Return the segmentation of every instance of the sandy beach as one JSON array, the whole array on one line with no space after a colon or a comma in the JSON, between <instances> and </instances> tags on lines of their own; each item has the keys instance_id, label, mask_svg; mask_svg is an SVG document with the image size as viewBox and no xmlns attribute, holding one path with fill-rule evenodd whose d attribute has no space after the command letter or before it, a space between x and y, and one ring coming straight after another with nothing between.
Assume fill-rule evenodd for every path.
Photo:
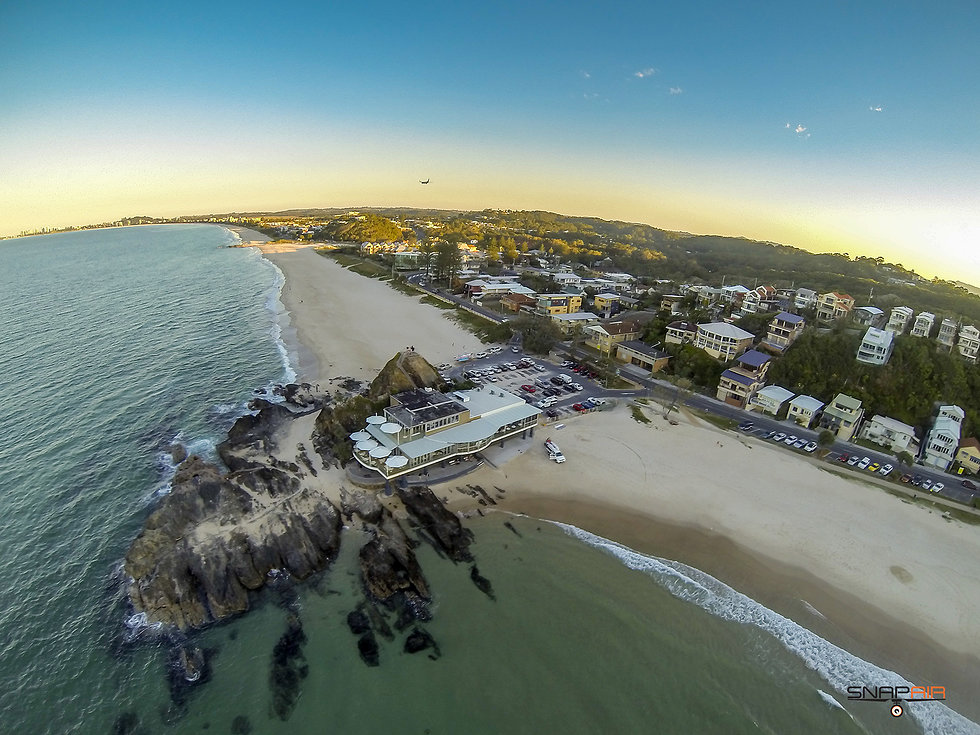
<instances>
[{"instance_id":1,"label":"sandy beach","mask_svg":"<svg viewBox=\"0 0 980 735\"><path fill-rule=\"evenodd\" d=\"M980 527L944 518L940 512L905 501L867 483L842 477L798 455L682 416L673 425L648 408L649 424L635 422L624 405L614 410L575 417L560 431L540 429L559 440L568 461L560 466L548 461L537 445L499 468L487 466L448 486L471 484L507 490L499 509L569 523L641 551L695 566L855 654L919 683L946 685L952 707L977 720L980 707L971 697L980 671ZM287 276L283 298L301 342L316 356L320 380L347 375L368 381L395 352L412 345L434 365L478 345L477 339L434 309L375 280L356 275L308 248L265 245L261 249ZM473 510L472 497L448 491L454 509Z\"/></svg>"}]
</instances>

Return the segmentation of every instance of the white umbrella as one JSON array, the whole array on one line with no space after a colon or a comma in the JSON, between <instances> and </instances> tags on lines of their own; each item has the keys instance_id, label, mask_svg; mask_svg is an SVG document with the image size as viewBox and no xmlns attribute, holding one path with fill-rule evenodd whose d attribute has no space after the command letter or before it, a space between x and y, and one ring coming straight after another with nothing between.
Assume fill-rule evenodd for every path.
<instances>
[{"instance_id":1,"label":"white umbrella","mask_svg":"<svg viewBox=\"0 0 980 735\"><path fill-rule=\"evenodd\" d=\"M381 425L380 430L388 434L396 434L400 431L402 427L398 424L393 422L388 422Z\"/></svg>"},{"instance_id":2,"label":"white umbrella","mask_svg":"<svg viewBox=\"0 0 980 735\"><path fill-rule=\"evenodd\" d=\"M390 455L392 450L386 447L382 446L378 446L370 451L370 456L377 459L384 458Z\"/></svg>"},{"instance_id":3,"label":"white umbrella","mask_svg":"<svg viewBox=\"0 0 980 735\"><path fill-rule=\"evenodd\" d=\"M355 448L361 451L368 451L373 449L379 446L378 442L373 439L366 439L356 443Z\"/></svg>"},{"instance_id":4,"label":"white umbrella","mask_svg":"<svg viewBox=\"0 0 980 735\"><path fill-rule=\"evenodd\" d=\"M387 467L396 468L404 467L409 461L407 457L400 455L396 455L394 456L389 456L385 463Z\"/></svg>"},{"instance_id":5,"label":"white umbrella","mask_svg":"<svg viewBox=\"0 0 980 735\"><path fill-rule=\"evenodd\" d=\"M362 430L353 433L350 435L350 439L356 442L372 438L368 432Z\"/></svg>"},{"instance_id":6,"label":"white umbrella","mask_svg":"<svg viewBox=\"0 0 980 735\"><path fill-rule=\"evenodd\" d=\"M378 425L385 423L386 419L382 416L376 415L367 417L367 424Z\"/></svg>"}]
</instances>

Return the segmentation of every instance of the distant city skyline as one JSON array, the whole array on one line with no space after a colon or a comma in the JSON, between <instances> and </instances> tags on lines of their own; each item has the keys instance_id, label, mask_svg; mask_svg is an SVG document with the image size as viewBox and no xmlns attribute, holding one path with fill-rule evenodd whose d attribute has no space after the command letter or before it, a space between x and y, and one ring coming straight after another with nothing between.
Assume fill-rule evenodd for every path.
<instances>
[{"instance_id":1,"label":"distant city skyline","mask_svg":"<svg viewBox=\"0 0 980 735\"><path fill-rule=\"evenodd\" d=\"M171 3L151 10L122 2L70 7L45 2L0 8L0 234L113 220L132 215L168 216L315 207L397 206L475 210L487 208L533 209L646 223L664 229L748 237L814 250L884 257L930 276L980 283L980 81L980 10L974 2L946 2L938 9L912 2L867 2L791 8L773 3L618 3L606 9L574 1L559 7L501 2L486 7L439 3L411 7L386 1L349 6Z\"/></svg>"}]
</instances>

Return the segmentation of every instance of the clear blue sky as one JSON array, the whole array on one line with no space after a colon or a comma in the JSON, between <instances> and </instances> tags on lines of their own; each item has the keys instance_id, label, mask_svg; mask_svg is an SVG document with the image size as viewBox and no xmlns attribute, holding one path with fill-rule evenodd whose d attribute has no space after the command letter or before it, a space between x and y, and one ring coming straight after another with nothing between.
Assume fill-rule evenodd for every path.
<instances>
[{"instance_id":1,"label":"clear blue sky","mask_svg":"<svg viewBox=\"0 0 980 735\"><path fill-rule=\"evenodd\" d=\"M882 255L931 275L980 280L980 3L850 2L812 4L705 2L579 3L557 3L308 3L6 3L0 10L0 233L113 219L123 216L315 206L399 205L462 208L534 208L639 221L673 229L752 236L815 249Z\"/></svg>"}]
</instances>

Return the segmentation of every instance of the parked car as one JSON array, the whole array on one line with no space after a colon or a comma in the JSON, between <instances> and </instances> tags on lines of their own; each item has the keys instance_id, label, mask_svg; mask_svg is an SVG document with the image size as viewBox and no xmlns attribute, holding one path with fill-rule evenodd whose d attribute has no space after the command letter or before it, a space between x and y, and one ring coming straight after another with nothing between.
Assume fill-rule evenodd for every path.
<instances>
[{"instance_id":1,"label":"parked car","mask_svg":"<svg viewBox=\"0 0 980 735\"><path fill-rule=\"evenodd\" d=\"M566 391L570 393L572 393L576 392L576 389L572 383L568 383L563 386Z\"/></svg>"},{"instance_id":2,"label":"parked car","mask_svg":"<svg viewBox=\"0 0 980 735\"><path fill-rule=\"evenodd\" d=\"M772 440L776 442L780 442L784 440L786 438L786 434L781 432L780 432L772 436Z\"/></svg>"},{"instance_id":3,"label":"parked car","mask_svg":"<svg viewBox=\"0 0 980 735\"><path fill-rule=\"evenodd\" d=\"M582 403L575 403L572 407L575 411L579 411L579 412L587 410L583 405Z\"/></svg>"},{"instance_id":4,"label":"parked car","mask_svg":"<svg viewBox=\"0 0 980 735\"><path fill-rule=\"evenodd\" d=\"M917 487L921 486L924 478L916 473L911 480L911 484Z\"/></svg>"},{"instance_id":5,"label":"parked car","mask_svg":"<svg viewBox=\"0 0 980 735\"><path fill-rule=\"evenodd\" d=\"M856 465L859 469L863 470L868 468L871 462L870 457L864 457Z\"/></svg>"},{"instance_id":6,"label":"parked car","mask_svg":"<svg viewBox=\"0 0 980 735\"><path fill-rule=\"evenodd\" d=\"M941 492L945 487L944 483L940 482L937 482L932 485L931 492Z\"/></svg>"},{"instance_id":7,"label":"parked car","mask_svg":"<svg viewBox=\"0 0 980 735\"><path fill-rule=\"evenodd\" d=\"M483 351L476 353L474 356L475 359L483 359L488 357L488 353Z\"/></svg>"},{"instance_id":8,"label":"parked car","mask_svg":"<svg viewBox=\"0 0 980 735\"><path fill-rule=\"evenodd\" d=\"M606 400L602 398L594 397L590 399L590 400L597 406L606 404Z\"/></svg>"},{"instance_id":9,"label":"parked car","mask_svg":"<svg viewBox=\"0 0 980 735\"><path fill-rule=\"evenodd\" d=\"M971 490L976 490L976 485L971 480L965 479L961 481L961 485L965 488Z\"/></svg>"},{"instance_id":10,"label":"parked car","mask_svg":"<svg viewBox=\"0 0 980 735\"><path fill-rule=\"evenodd\" d=\"M559 414L557 410L553 409L549 409L545 411L545 415L549 417L550 418L557 418Z\"/></svg>"},{"instance_id":11,"label":"parked car","mask_svg":"<svg viewBox=\"0 0 980 735\"><path fill-rule=\"evenodd\" d=\"M754 427L754 423L750 421L744 421L738 425L738 429L742 431L749 431Z\"/></svg>"},{"instance_id":12,"label":"parked car","mask_svg":"<svg viewBox=\"0 0 980 735\"><path fill-rule=\"evenodd\" d=\"M535 370L540 372L544 372L546 371L546 367L540 364L535 364L534 367Z\"/></svg>"},{"instance_id":13,"label":"parked car","mask_svg":"<svg viewBox=\"0 0 980 735\"><path fill-rule=\"evenodd\" d=\"M933 484L932 480L926 477L921 484L922 489L926 490L930 490Z\"/></svg>"},{"instance_id":14,"label":"parked car","mask_svg":"<svg viewBox=\"0 0 980 735\"><path fill-rule=\"evenodd\" d=\"M791 445L795 448L802 449L806 445L807 441L805 438L800 438Z\"/></svg>"},{"instance_id":15,"label":"parked car","mask_svg":"<svg viewBox=\"0 0 980 735\"><path fill-rule=\"evenodd\" d=\"M846 453L841 453L837 458L838 461L843 462L848 462L850 458L850 455Z\"/></svg>"},{"instance_id":16,"label":"parked car","mask_svg":"<svg viewBox=\"0 0 980 735\"><path fill-rule=\"evenodd\" d=\"M853 466L859 463L861 459L858 455L852 455L847 461L847 465Z\"/></svg>"},{"instance_id":17,"label":"parked car","mask_svg":"<svg viewBox=\"0 0 980 735\"><path fill-rule=\"evenodd\" d=\"M867 468L869 472L877 472L881 468L880 464L876 462L872 462Z\"/></svg>"},{"instance_id":18,"label":"parked car","mask_svg":"<svg viewBox=\"0 0 980 735\"><path fill-rule=\"evenodd\" d=\"M523 384L522 386L521 384L521 389L529 393L536 393L537 388L529 384Z\"/></svg>"},{"instance_id":19,"label":"parked car","mask_svg":"<svg viewBox=\"0 0 980 735\"><path fill-rule=\"evenodd\" d=\"M498 354L500 353L502 349L500 346L495 345L490 347L489 347L487 351L491 354Z\"/></svg>"},{"instance_id":20,"label":"parked car","mask_svg":"<svg viewBox=\"0 0 980 735\"><path fill-rule=\"evenodd\" d=\"M912 479L912 478L911 474L905 473L900 478L900 482L905 483L910 483Z\"/></svg>"},{"instance_id":21,"label":"parked car","mask_svg":"<svg viewBox=\"0 0 980 735\"><path fill-rule=\"evenodd\" d=\"M786 445L793 445L798 439L799 438L794 435L790 435L785 439L783 440Z\"/></svg>"},{"instance_id":22,"label":"parked car","mask_svg":"<svg viewBox=\"0 0 980 735\"><path fill-rule=\"evenodd\" d=\"M810 441L803 447L806 452L811 453L816 450L817 446L817 442Z\"/></svg>"},{"instance_id":23,"label":"parked car","mask_svg":"<svg viewBox=\"0 0 980 735\"><path fill-rule=\"evenodd\" d=\"M879 473L884 476L888 476L892 472L894 468L891 464L885 464L880 468Z\"/></svg>"}]
</instances>

